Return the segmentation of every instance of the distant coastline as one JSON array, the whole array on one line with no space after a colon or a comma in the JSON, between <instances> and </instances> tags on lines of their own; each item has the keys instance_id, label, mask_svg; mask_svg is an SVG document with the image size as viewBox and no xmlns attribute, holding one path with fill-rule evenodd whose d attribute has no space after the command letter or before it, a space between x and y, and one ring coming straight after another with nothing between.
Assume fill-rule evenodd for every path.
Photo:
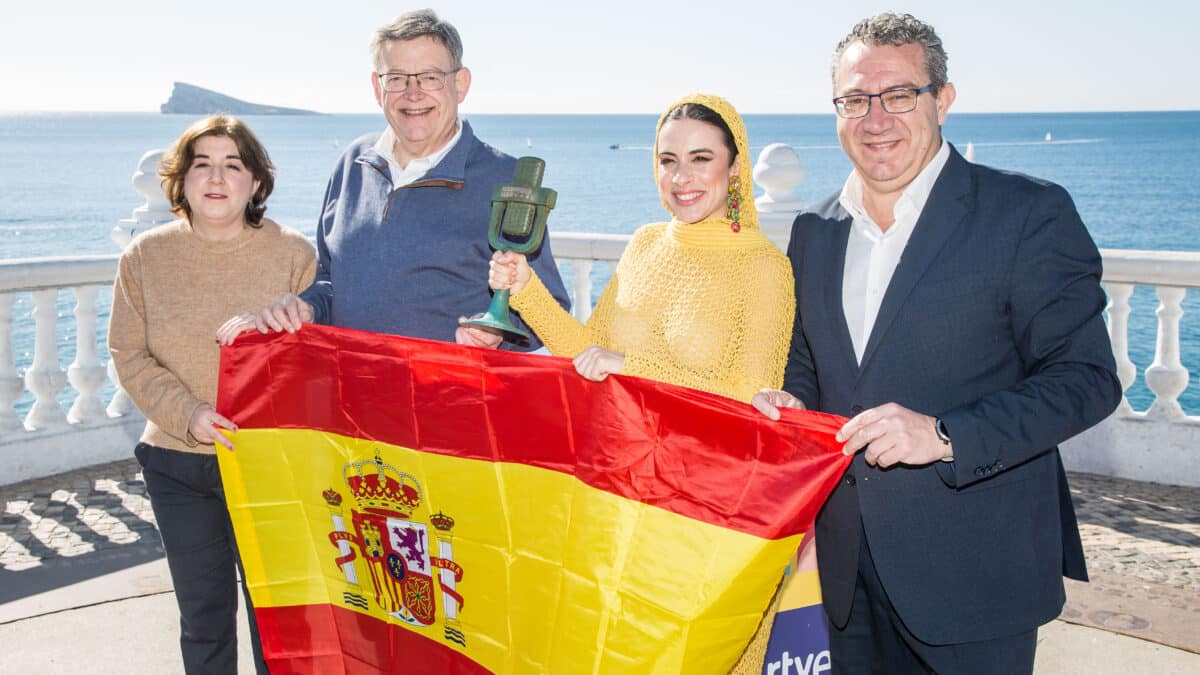
<instances>
[{"instance_id":1,"label":"distant coastline","mask_svg":"<svg viewBox=\"0 0 1200 675\"><path fill-rule=\"evenodd\" d=\"M316 111L252 103L187 83L175 82L173 90L168 100L159 107L162 114L205 114L228 113L236 115L319 115Z\"/></svg>"}]
</instances>

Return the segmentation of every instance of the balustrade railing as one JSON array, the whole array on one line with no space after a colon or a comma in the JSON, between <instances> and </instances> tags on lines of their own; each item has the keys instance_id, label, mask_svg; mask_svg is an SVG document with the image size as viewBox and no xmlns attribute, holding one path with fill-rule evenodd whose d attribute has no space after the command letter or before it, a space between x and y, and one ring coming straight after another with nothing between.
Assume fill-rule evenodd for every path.
<instances>
[{"instance_id":1,"label":"balustrade railing","mask_svg":"<svg viewBox=\"0 0 1200 675\"><path fill-rule=\"evenodd\" d=\"M105 308L99 290L112 285L118 254L0 261L0 458L0 485L129 455L143 420L118 386L111 364L101 360L107 350L96 349L103 333L97 319ZM1145 411L1134 410L1127 398L1109 420L1063 446L1069 468L1135 479L1200 486L1195 459L1200 450L1200 416L1188 416L1178 401L1189 385L1189 373L1181 358L1181 307L1189 290L1200 288L1200 252L1104 250L1104 284L1110 301L1106 311L1121 383L1127 392L1136 380L1137 367L1130 357L1130 318L1136 286L1152 287L1158 298L1155 360L1144 370L1144 380L1154 399ZM571 282L574 316L586 322L597 290L601 288L631 236L558 231L550 235L555 254ZM764 230L781 246L785 245L789 223L801 203L790 196L804 173L793 150L786 146L768 146L761 155L754 174L767 193L758 199ZM114 229L114 238L123 246L136 232L168 219L158 187L149 179L158 156L147 152L135 177L135 187L148 201ZM59 321L59 295L68 289L74 298L74 360L65 370L60 363L59 341L69 321ZM14 346L15 326L33 324L33 358L18 358ZM28 314L13 315L17 299L27 294L33 306ZM33 403L20 403L28 391ZM607 270L598 270L595 263L606 263ZM103 395L112 391L106 406Z\"/></svg>"},{"instance_id":2,"label":"balustrade railing","mask_svg":"<svg viewBox=\"0 0 1200 675\"><path fill-rule=\"evenodd\" d=\"M108 377L99 359L97 349L98 289L113 282L117 257L113 255L94 256L14 260L0 262L0 409L0 430L10 432L23 428L32 431L62 427L69 423L82 423L104 419L106 415L98 393ZM35 323L33 359L22 377L18 376L13 357L13 310L17 293L29 292L32 302L31 317ZM58 356L58 301L60 290L69 287L76 300L74 312L76 339L74 360L67 370L62 369ZM34 395L34 401L23 421L18 416L13 406L26 389ZM63 409L57 398L69 382L77 394L69 411Z\"/></svg>"},{"instance_id":3,"label":"balustrade railing","mask_svg":"<svg viewBox=\"0 0 1200 675\"><path fill-rule=\"evenodd\" d=\"M1146 384L1155 395L1154 402L1146 413L1148 417L1175 418L1183 417L1184 413L1178 399L1188 386L1189 374L1181 361L1180 319L1183 313L1181 305L1189 289L1200 288L1200 254L1172 251L1104 250L1104 283L1109 299L1109 328L1120 379L1127 391L1136 377L1136 368L1129 357L1128 322L1131 296L1136 285L1154 286L1160 304L1156 311L1158 321L1154 363L1145 370ZM1122 412L1133 412L1125 400Z\"/></svg>"},{"instance_id":4,"label":"balustrade railing","mask_svg":"<svg viewBox=\"0 0 1200 675\"><path fill-rule=\"evenodd\" d=\"M114 255L0 261L0 448L36 443L42 431L70 428L81 430L113 419L137 417L97 350L100 334L97 322L99 289L112 284L118 257ZM1200 288L1200 253L1117 250L1104 250L1105 284L1110 300L1108 307L1109 327L1121 382L1128 391L1138 371L1129 354L1129 318L1134 286L1153 286L1159 300L1154 362L1144 370L1146 385L1155 397L1146 411L1135 411L1126 399L1111 421L1128 420L1136 422L1142 439L1127 442L1144 445L1171 444L1158 438L1145 422L1188 426L1200 431L1200 417L1186 415L1178 400L1189 384L1189 372L1181 360L1180 324L1181 304L1188 290ZM570 272L574 316L585 322L590 313L596 289L602 288L608 276L595 273L595 263L615 264L630 235L558 232L551 235L556 257ZM60 321L56 307L62 290L68 290L74 296L75 354L73 362L64 371L57 349L66 322ZM29 364L14 360L14 322L34 322L34 352ZM1161 482L1200 484L1200 478L1188 463L1182 474L1159 476ZM12 316L16 298L25 292L32 298L32 309L28 316ZM22 419L14 405L28 391L34 399ZM0 485L33 476L15 475L0 464ZM1144 453L1145 447L1108 448L1105 452ZM68 410L58 401L68 386L73 394ZM108 382L113 393L106 409L101 394ZM1179 449L1193 456L1200 451L1199 445ZM1096 472L1108 473L1101 465Z\"/></svg>"}]
</instances>

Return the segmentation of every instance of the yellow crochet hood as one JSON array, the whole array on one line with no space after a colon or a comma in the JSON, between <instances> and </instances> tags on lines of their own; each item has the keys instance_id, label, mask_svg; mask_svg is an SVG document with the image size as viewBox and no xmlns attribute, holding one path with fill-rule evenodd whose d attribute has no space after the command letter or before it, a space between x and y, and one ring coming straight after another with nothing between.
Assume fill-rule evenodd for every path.
<instances>
[{"instance_id":1,"label":"yellow crochet hood","mask_svg":"<svg viewBox=\"0 0 1200 675\"><path fill-rule=\"evenodd\" d=\"M660 117L655 130L655 146L652 158L654 177L657 184L658 166L657 139L668 114L679 106L689 103L700 104L716 112L725 122L733 134L738 155L742 158L739 173L739 202L739 223L741 228L758 229L759 225L756 207L754 203L752 173L752 159L749 153L748 136L742 119L730 102L718 96L695 92L672 103ZM663 206L670 212L668 204L663 200ZM728 224L729 219L720 219Z\"/></svg>"}]
</instances>

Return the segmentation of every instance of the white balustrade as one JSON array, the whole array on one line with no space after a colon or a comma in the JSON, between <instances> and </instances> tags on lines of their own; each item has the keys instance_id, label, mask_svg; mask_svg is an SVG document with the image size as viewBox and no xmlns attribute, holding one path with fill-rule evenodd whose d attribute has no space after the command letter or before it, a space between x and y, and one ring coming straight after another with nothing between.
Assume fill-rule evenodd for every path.
<instances>
[{"instance_id":1,"label":"white balustrade","mask_svg":"<svg viewBox=\"0 0 1200 675\"><path fill-rule=\"evenodd\" d=\"M1127 390L1133 381L1128 354L1127 322L1129 298L1134 285L1154 286L1159 300L1155 360L1145 372L1146 385L1156 398L1145 414L1151 418L1182 421L1186 416L1177 399L1186 388L1190 375L1181 362L1179 325L1182 314L1181 304L1189 288L1200 288L1200 253L1177 251L1155 251L1102 249L1105 287L1110 292L1110 310L1116 308L1117 315L1110 314L1110 330L1122 385ZM1132 412L1123 408L1121 412Z\"/></svg>"},{"instance_id":2,"label":"white balustrade","mask_svg":"<svg viewBox=\"0 0 1200 675\"><path fill-rule=\"evenodd\" d=\"M78 303L75 311L77 328L76 360L73 366L72 385L80 395L73 406L72 422L104 418L98 392L105 379L96 348L97 295L100 287L111 284L116 270L116 255L11 260L0 263L0 405L0 431L10 430L12 418L17 416L12 407L27 387L35 399L23 423L24 428L31 431L58 428L68 423L68 417L57 398L65 388L69 375L60 365L57 350L58 298L60 289L72 288ZM17 292L29 291L33 306L31 317L34 322L34 358L22 378L18 377L13 355L12 309Z\"/></svg>"},{"instance_id":3,"label":"white balustrade","mask_svg":"<svg viewBox=\"0 0 1200 675\"><path fill-rule=\"evenodd\" d=\"M101 288L112 283L117 265L117 255L0 261L0 485L74 469L79 467L129 457L145 420L137 413L115 418L106 415L100 395L107 377L97 349L98 296ZM14 361L13 321L33 326L33 361L24 364ZM59 329L72 320L76 328L75 358L67 371L62 370L57 350L60 337ZM71 289L77 302L72 316L58 322L57 298L61 289ZM16 298L27 293L34 307L27 315L13 317L12 310ZM34 397L23 424L14 407L26 388ZM67 414L59 400L69 380L74 399ZM18 366L26 366L23 380L18 374Z\"/></svg>"}]
</instances>

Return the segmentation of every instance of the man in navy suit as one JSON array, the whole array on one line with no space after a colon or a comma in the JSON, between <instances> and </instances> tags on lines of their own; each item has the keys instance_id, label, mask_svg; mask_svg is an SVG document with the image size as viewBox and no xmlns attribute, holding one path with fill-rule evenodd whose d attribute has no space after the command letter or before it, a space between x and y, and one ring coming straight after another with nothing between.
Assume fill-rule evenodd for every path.
<instances>
[{"instance_id":1,"label":"man in navy suit","mask_svg":"<svg viewBox=\"0 0 1200 675\"><path fill-rule=\"evenodd\" d=\"M1101 258L1067 193L1056 184L967 163L941 136L940 128L956 96L947 76L945 51L934 29L909 15L883 14L860 22L834 52L833 81L839 140L855 168L840 192L796 218L788 251L796 278L797 315L784 389L759 393L754 404L774 418L778 407L805 407L852 417L838 434L853 462L817 519L815 539L835 673L1031 673L1038 627L1058 615L1065 601L1063 576L1086 580L1081 542L1057 444L1107 417L1122 397L1102 315Z\"/></svg>"}]
</instances>

